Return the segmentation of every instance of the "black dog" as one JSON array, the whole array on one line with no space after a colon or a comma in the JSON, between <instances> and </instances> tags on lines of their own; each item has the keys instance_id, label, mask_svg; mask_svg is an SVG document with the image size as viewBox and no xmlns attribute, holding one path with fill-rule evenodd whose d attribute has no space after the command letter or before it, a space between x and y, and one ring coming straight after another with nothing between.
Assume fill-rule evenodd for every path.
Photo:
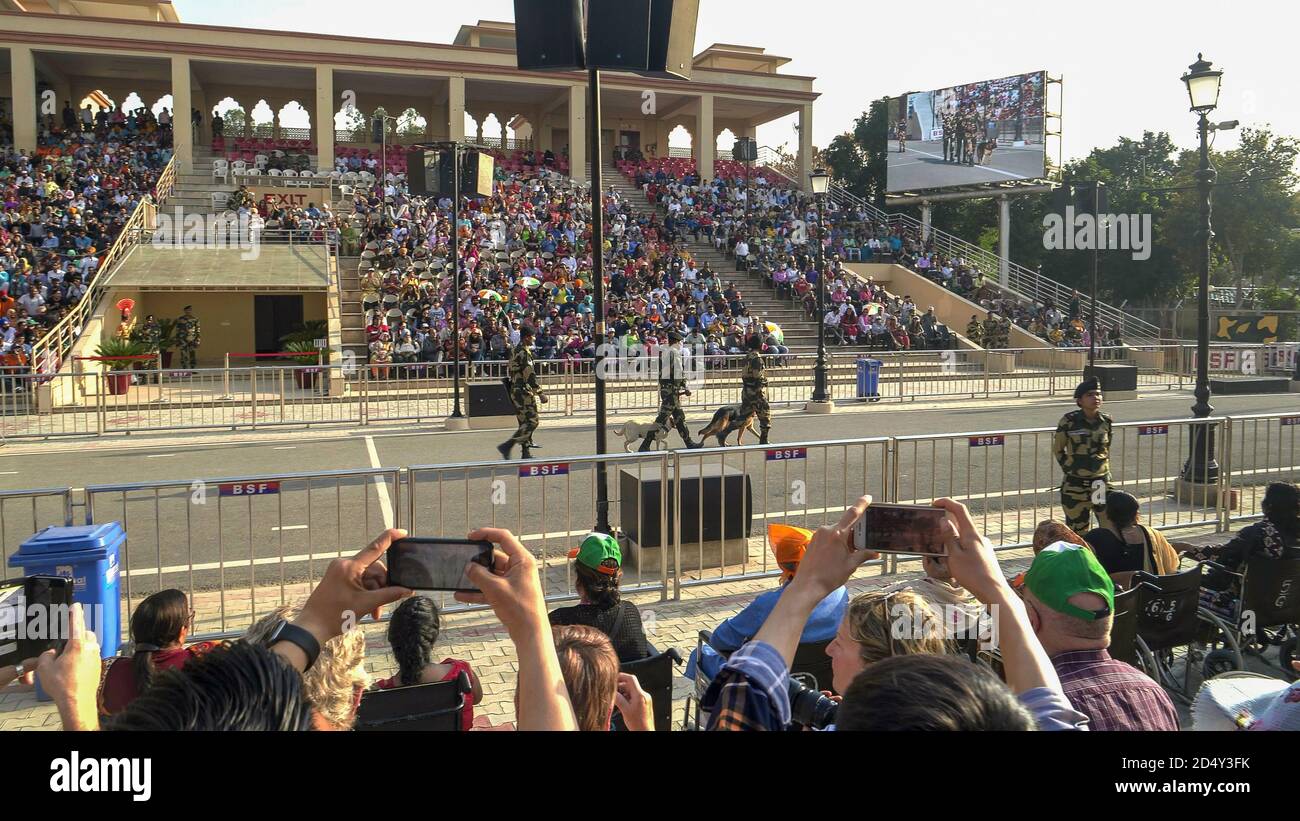
<instances>
[{"instance_id":1,"label":"black dog","mask_svg":"<svg viewBox=\"0 0 1300 821\"><path fill-rule=\"evenodd\" d=\"M733 432L738 431L736 445L743 444L743 434L747 430L753 433L753 428L757 413L751 412L745 416L741 417L741 407L737 405L719 407L708 426L698 432L702 442L710 436L716 436L720 447L726 447L726 438Z\"/></svg>"}]
</instances>

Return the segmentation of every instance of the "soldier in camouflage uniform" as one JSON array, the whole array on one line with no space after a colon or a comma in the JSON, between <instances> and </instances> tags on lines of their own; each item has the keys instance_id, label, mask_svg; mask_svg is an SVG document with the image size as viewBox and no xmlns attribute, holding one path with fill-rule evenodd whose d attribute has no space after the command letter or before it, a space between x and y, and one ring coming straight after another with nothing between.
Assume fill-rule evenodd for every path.
<instances>
[{"instance_id":1,"label":"soldier in camouflage uniform","mask_svg":"<svg viewBox=\"0 0 1300 821\"><path fill-rule=\"evenodd\" d=\"M1068 526L1081 535L1090 530L1090 512L1096 513L1099 526L1105 526L1105 495L1112 487L1109 460L1109 449L1111 442L1112 418L1100 411L1103 399L1098 380L1090 377L1077 387L1075 396L1079 409L1065 415L1059 422L1053 441L1053 452L1065 475L1061 487L1061 503Z\"/></svg>"},{"instance_id":2,"label":"soldier in camouflage uniform","mask_svg":"<svg viewBox=\"0 0 1300 821\"><path fill-rule=\"evenodd\" d=\"M762 341L758 335L750 336L747 344L748 350L742 377L743 384L739 418L745 418L751 413L756 413L760 426L760 444L767 444L770 430L770 407L765 394L766 382L764 365L761 353Z\"/></svg>"},{"instance_id":3,"label":"soldier in camouflage uniform","mask_svg":"<svg viewBox=\"0 0 1300 821\"><path fill-rule=\"evenodd\" d=\"M180 351L180 368L185 369L196 369L196 352L201 340L201 332L199 320L193 315L192 306L186 305L182 316L177 319L175 329L177 344Z\"/></svg>"},{"instance_id":4,"label":"soldier in camouflage uniform","mask_svg":"<svg viewBox=\"0 0 1300 821\"><path fill-rule=\"evenodd\" d=\"M655 423L664 432L668 432L670 420L688 448L700 448L702 443L693 442L686 424L685 414L681 407L680 398L691 394L687 387L681 356L680 344L682 336L673 330L669 335L669 345L666 362L661 358L659 381L660 407ZM639 449L640 453L649 451L655 438L655 432L645 436Z\"/></svg>"},{"instance_id":5,"label":"soldier in camouflage uniform","mask_svg":"<svg viewBox=\"0 0 1300 821\"><path fill-rule=\"evenodd\" d=\"M497 448L507 461L515 444L522 446L522 458L527 459L532 457L531 449L537 446L532 441L532 436L540 421L537 403L538 399L544 404L549 401L537 381L533 367L534 357L531 347L533 340L532 328L525 327L520 330L520 340L511 357L508 371L510 396L519 424L514 436Z\"/></svg>"},{"instance_id":6,"label":"soldier in camouflage uniform","mask_svg":"<svg viewBox=\"0 0 1300 821\"><path fill-rule=\"evenodd\" d=\"M982 347L984 338L981 325L976 315L972 317L966 329L966 335L972 344Z\"/></svg>"},{"instance_id":7,"label":"soldier in camouflage uniform","mask_svg":"<svg viewBox=\"0 0 1300 821\"><path fill-rule=\"evenodd\" d=\"M1011 329L1011 322L1009 318L1003 317L999 325L998 340L999 338L999 347L1003 349L1007 349L1011 347L1010 343Z\"/></svg>"},{"instance_id":8,"label":"soldier in camouflage uniform","mask_svg":"<svg viewBox=\"0 0 1300 821\"><path fill-rule=\"evenodd\" d=\"M984 341L984 347L990 349L999 347L998 326L998 321L995 315L990 313L982 325L982 334Z\"/></svg>"}]
</instances>

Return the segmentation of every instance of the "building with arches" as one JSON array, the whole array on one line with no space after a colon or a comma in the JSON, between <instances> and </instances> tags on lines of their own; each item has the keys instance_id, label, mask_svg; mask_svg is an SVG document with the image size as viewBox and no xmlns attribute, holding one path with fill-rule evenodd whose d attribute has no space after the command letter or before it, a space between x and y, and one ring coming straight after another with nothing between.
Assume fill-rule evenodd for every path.
<instances>
[{"instance_id":1,"label":"building with arches","mask_svg":"<svg viewBox=\"0 0 1300 821\"><path fill-rule=\"evenodd\" d=\"M425 121L424 134L407 127L402 141L478 138L508 148L507 127L521 146L568 153L573 177L587 179L586 74L519 71L516 67L513 23L484 21L462 26L452 43L440 44L181 23L171 3L142 0L0 0L0 107L13 122L14 145L22 151L36 148L38 113L57 113L68 100L124 101L134 93L147 108L170 95L173 112L200 111L206 124L218 102L231 99L248 114L247 127L258 135L311 139L320 167L332 166L336 145L368 142L367 129L336 131L335 114L351 106L368 113L380 108L395 117L411 110ZM611 153L616 143L666 156L671 131L682 126L691 136L691 152L703 177L712 176L718 135L727 130L737 137L753 137L758 126L794 114L799 118L799 183L806 185L812 159L813 78L779 73L788 60L752 46L713 44L695 56L692 81L653 79L612 71L604 75L602 142ZM195 146L209 135L195 131L188 116L177 116L174 134L178 173L192 165ZM306 110L309 127L280 123L280 112L293 102ZM273 114L269 123L253 124L253 111L263 105ZM482 124L491 118L500 133L482 133Z\"/></svg>"}]
</instances>

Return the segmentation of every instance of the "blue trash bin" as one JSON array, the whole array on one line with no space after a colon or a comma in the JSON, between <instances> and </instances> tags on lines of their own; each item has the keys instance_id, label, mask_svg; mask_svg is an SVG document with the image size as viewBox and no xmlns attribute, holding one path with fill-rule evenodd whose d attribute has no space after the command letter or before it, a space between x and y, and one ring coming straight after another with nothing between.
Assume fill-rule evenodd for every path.
<instances>
[{"instance_id":1,"label":"blue trash bin","mask_svg":"<svg viewBox=\"0 0 1300 821\"><path fill-rule=\"evenodd\" d=\"M73 601L82 604L87 624L96 634L103 659L116 656L120 646L120 585L119 552L127 537L120 523L110 522L104 524L74 527L47 527L23 542L18 551L9 558L9 566L21 568L23 575L44 575L65 577L73 580Z\"/></svg>"},{"instance_id":2,"label":"blue trash bin","mask_svg":"<svg viewBox=\"0 0 1300 821\"><path fill-rule=\"evenodd\" d=\"M857 360L857 399L875 402L880 401L879 380L881 369L883 364L880 360L861 358Z\"/></svg>"}]
</instances>

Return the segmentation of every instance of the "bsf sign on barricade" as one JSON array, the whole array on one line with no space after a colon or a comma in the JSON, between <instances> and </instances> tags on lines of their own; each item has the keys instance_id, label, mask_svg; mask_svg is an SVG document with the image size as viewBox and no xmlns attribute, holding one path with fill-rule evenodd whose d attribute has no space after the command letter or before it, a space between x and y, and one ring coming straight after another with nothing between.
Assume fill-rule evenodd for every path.
<instances>
[{"instance_id":1,"label":"bsf sign on barricade","mask_svg":"<svg viewBox=\"0 0 1300 821\"><path fill-rule=\"evenodd\" d=\"M221 496L245 496L278 494L280 490L280 482L260 482L258 483L225 483L219 485L219 492Z\"/></svg>"}]
</instances>

